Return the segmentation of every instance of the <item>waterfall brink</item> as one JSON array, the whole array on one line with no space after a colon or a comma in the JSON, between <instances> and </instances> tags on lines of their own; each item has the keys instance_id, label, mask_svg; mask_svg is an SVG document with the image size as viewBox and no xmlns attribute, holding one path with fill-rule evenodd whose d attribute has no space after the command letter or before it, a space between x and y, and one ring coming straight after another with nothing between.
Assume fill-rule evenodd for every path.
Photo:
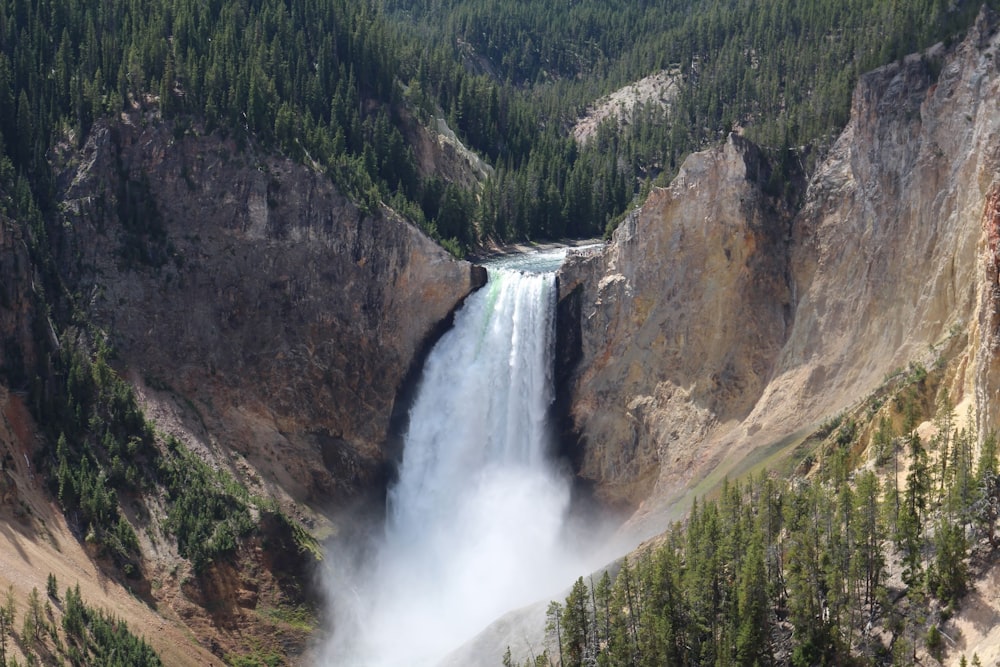
<instances>
[{"instance_id":1,"label":"waterfall brink","mask_svg":"<svg viewBox=\"0 0 1000 667\"><path fill-rule=\"evenodd\" d=\"M491 268L489 283L467 301L428 358L411 414L398 481L389 491L385 533L364 561L364 570L333 586L335 634L321 664L370 666L433 665L506 611L558 592L575 569L563 547L563 527L569 504L569 482L551 461L547 416L554 395L552 387L556 275ZM498 664L500 655L483 657L483 664Z\"/></svg>"}]
</instances>

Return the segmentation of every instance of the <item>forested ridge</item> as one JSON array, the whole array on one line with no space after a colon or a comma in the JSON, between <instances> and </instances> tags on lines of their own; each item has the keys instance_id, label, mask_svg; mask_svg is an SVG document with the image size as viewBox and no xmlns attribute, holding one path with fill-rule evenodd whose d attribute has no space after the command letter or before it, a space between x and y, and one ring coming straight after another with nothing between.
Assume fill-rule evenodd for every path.
<instances>
[{"instance_id":1,"label":"forested ridge","mask_svg":"<svg viewBox=\"0 0 1000 667\"><path fill-rule=\"evenodd\" d=\"M549 604L547 631L551 648L533 658L528 665L911 665L927 654L939 660L960 638L947 624L980 574L994 562L1000 539L996 531L1000 501L996 433L978 434L973 415L958 416L940 382L942 370L928 372L918 364L898 373L854 410L828 420L798 447L791 474L757 471L741 481L725 481L717 495L696 500L688 516L655 541L623 560L615 572L576 581L565 601ZM963 664L979 664L979 655L962 655ZM503 664L516 664L508 650Z\"/></svg>"},{"instance_id":2,"label":"forested ridge","mask_svg":"<svg viewBox=\"0 0 1000 667\"><path fill-rule=\"evenodd\" d=\"M788 147L824 146L846 121L850 91L858 73L962 32L979 8L978 3L937 0L854 3L731 0L708 3L679 0L662 3L584 0L571 3L453 1L447 2L272 0L193 2L186 0L114 0L94 6L67 0L4 0L0 5L0 136L5 155L0 178L20 218L38 208L51 225L53 188L45 154L55 140L83 142L95 120L137 108L157 108L184 133L193 119L319 166L369 210L387 201L459 253L484 241L592 235L615 223L655 177L673 174L683 156L742 126L749 137L775 150L775 189L781 189ZM496 168L480 191L470 191L420 172L406 133L410 123L441 113L462 139ZM675 69L681 78L681 94L670 110L650 105L623 129L610 125L583 147L567 135L572 122L600 95L661 69Z\"/></svg>"}]
</instances>

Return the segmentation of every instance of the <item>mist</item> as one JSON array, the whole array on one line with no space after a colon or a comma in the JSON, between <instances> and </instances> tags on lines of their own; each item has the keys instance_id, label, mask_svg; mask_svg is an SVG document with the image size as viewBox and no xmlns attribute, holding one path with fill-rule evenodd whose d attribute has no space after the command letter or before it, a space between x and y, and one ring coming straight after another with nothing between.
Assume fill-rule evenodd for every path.
<instances>
[{"instance_id":1,"label":"mist","mask_svg":"<svg viewBox=\"0 0 1000 667\"><path fill-rule=\"evenodd\" d=\"M326 585L332 607L333 634L322 650L320 664L374 667L433 665L507 611L558 594L589 566L583 556L590 550L574 537L568 525L571 492L569 475L552 458L553 446L548 418L553 398L552 382L556 292L554 271L565 251L534 256L542 274L491 266L489 283L465 302L453 325L428 356L411 413L398 480L389 490L384 528L374 534L336 542L329 549ZM499 656L482 656L483 664L498 664Z\"/></svg>"}]
</instances>

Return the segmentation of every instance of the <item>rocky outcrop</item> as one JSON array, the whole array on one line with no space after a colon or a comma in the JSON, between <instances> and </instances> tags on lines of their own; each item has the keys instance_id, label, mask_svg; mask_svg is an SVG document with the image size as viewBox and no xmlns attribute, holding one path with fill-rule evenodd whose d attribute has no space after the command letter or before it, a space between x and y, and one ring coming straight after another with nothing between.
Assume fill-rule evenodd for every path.
<instances>
[{"instance_id":1,"label":"rocky outcrop","mask_svg":"<svg viewBox=\"0 0 1000 667\"><path fill-rule=\"evenodd\" d=\"M419 122L408 114L404 113L404 129L407 142L413 149L418 168L422 176L440 179L474 191L493 174L493 167L463 144L448 125L444 118L432 117L427 125Z\"/></svg>"},{"instance_id":2,"label":"rocky outcrop","mask_svg":"<svg viewBox=\"0 0 1000 667\"><path fill-rule=\"evenodd\" d=\"M122 370L139 390L149 416L204 455L232 468L252 486L320 508L380 485L395 397L427 339L482 278L469 264L452 259L421 232L386 208L367 215L337 191L328 177L313 168L278 157L261 155L228 139L138 116L95 127L81 152L64 147L55 158L67 223L56 241L64 281L73 288L91 320L109 333Z\"/></svg>"},{"instance_id":3,"label":"rocky outcrop","mask_svg":"<svg viewBox=\"0 0 1000 667\"><path fill-rule=\"evenodd\" d=\"M580 356L572 371L567 414L579 442L579 471L608 499L660 507L691 489L689 482L739 469L753 452L768 453L791 435L865 397L894 369L912 362L954 361L952 397L973 399L982 427L996 427L997 349L996 204L1000 183L1000 79L995 64L998 42L994 17L984 12L966 40L948 52L941 46L863 76L854 94L851 121L813 177L802 209L788 225L762 194L752 148L732 137L724 147L690 157L669 189L655 192L599 257L573 260L561 272L563 328L580 327Z\"/></svg>"},{"instance_id":4,"label":"rocky outcrop","mask_svg":"<svg viewBox=\"0 0 1000 667\"><path fill-rule=\"evenodd\" d=\"M648 495L662 468L689 475L697 466L699 451L693 444L721 425L739 422L748 414L769 377L789 325L790 290L787 281L787 246L789 219L761 189L770 172L755 146L734 135L719 149L690 156L669 188L653 190L644 206L621 225L603 254L570 257L560 273L561 327L580 327L578 372L571 376L571 423L581 438L578 468L584 477L597 483L600 496L614 504L633 505Z\"/></svg>"},{"instance_id":5,"label":"rocky outcrop","mask_svg":"<svg viewBox=\"0 0 1000 667\"><path fill-rule=\"evenodd\" d=\"M797 298L794 325L768 390L764 393L749 423L774 432L816 420L864 397L893 370L914 361L928 365L955 358L954 398L970 398L988 389L973 370L993 355L984 347L981 320L984 290L990 292L983 218L1000 173L998 145L1000 78L993 62L999 41L994 16L982 13L966 40L948 54L941 46L863 76L854 94L851 121L814 177L805 207L793 226L792 270ZM988 401L981 397L975 404L984 431L997 425Z\"/></svg>"}]
</instances>

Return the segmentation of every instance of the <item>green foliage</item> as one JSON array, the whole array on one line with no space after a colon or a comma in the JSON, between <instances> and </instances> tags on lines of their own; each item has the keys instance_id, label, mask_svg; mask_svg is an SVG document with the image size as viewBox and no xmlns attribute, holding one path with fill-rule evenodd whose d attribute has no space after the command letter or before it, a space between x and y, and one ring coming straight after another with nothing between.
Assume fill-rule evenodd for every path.
<instances>
[{"instance_id":1,"label":"green foliage","mask_svg":"<svg viewBox=\"0 0 1000 667\"><path fill-rule=\"evenodd\" d=\"M890 419L884 416L880 418L878 428L873 436L872 449L874 456L876 466L885 466L891 459L895 449L895 431Z\"/></svg>"},{"instance_id":2,"label":"green foliage","mask_svg":"<svg viewBox=\"0 0 1000 667\"><path fill-rule=\"evenodd\" d=\"M13 590L13 585L10 585L5 593L4 598L0 607L0 665L6 664L8 641L13 638L14 629L16 620L16 605Z\"/></svg>"},{"instance_id":3,"label":"green foliage","mask_svg":"<svg viewBox=\"0 0 1000 667\"><path fill-rule=\"evenodd\" d=\"M927 376L927 371L923 364L911 361L909 364L909 373L906 381L909 383L919 383L924 381Z\"/></svg>"},{"instance_id":4,"label":"green foliage","mask_svg":"<svg viewBox=\"0 0 1000 667\"><path fill-rule=\"evenodd\" d=\"M49 451L50 483L70 521L88 541L95 543L129 576L138 576L139 544L135 531L120 509L119 496L162 486L166 491L168 509L165 529L177 537L179 552L199 570L214 559L234 553L239 539L255 528L246 491L227 474L214 472L173 437L168 439L166 452L162 454L129 385L114 372L106 360L108 352L101 346L92 360L80 347L66 343L58 358L66 383L50 395L42 408L50 433L57 433L55 451Z\"/></svg>"},{"instance_id":5,"label":"green foliage","mask_svg":"<svg viewBox=\"0 0 1000 667\"><path fill-rule=\"evenodd\" d=\"M47 579L46 588L46 592L49 598L56 600L58 600L58 586L56 577L53 573L49 573Z\"/></svg>"},{"instance_id":6,"label":"green foliage","mask_svg":"<svg viewBox=\"0 0 1000 667\"><path fill-rule=\"evenodd\" d=\"M938 626L934 625L929 628L926 635L925 642L928 651L936 660L940 661L942 657L943 645L943 641L941 633Z\"/></svg>"},{"instance_id":7,"label":"green foliage","mask_svg":"<svg viewBox=\"0 0 1000 667\"><path fill-rule=\"evenodd\" d=\"M71 523L81 533L85 530L118 565L133 570L138 556L138 541L132 528L121 513L116 490L135 492L141 489L149 465L157 456L152 430L147 423L130 387L114 371L107 362L108 351L101 346L93 359L75 342L66 340L56 360L62 383L49 392L41 406L42 419L56 448L47 451L47 461L50 467L49 483Z\"/></svg>"},{"instance_id":8,"label":"green foliage","mask_svg":"<svg viewBox=\"0 0 1000 667\"><path fill-rule=\"evenodd\" d=\"M969 548L963 526L949 521L940 521L934 536L935 558L928 577L928 586L937 598L946 606L957 606L961 598L967 590L969 573L967 561Z\"/></svg>"},{"instance_id":9,"label":"green foliage","mask_svg":"<svg viewBox=\"0 0 1000 667\"><path fill-rule=\"evenodd\" d=\"M163 664L150 646L130 632L126 622L115 618L102 610L95 610L84 603L78 586L66 590L62 623L66 638L66 656L70 664L76 667L99 664L111 667L159 667Z\"/></svg>"},{"instance_id":10,"label":"green foliage","mask_svg":"<svg viewBox=\"0 0 1000 667\"><path fill-rule=\"evenodd\" d=\"M549 605L548 644L560 649L560 664L635 665L766 665L778 662L778 647L792 665L913 664L920 644L934 654L945 649L938 623L955 611L970 586L970 555L976 542L995 544L1000 502L995 435L984 438L975 475L968 462L977 436L974 420L945 440L924 444L914 427L933 409L921 395L933 389L934 379L911 373L908 386L901 387L910 463L906 480L896 487L896 468L885 472L885 481L872 469L853 470L837 478L820 469L811 479L780 480L764 472L742 484L725 481L715 500L695 500L685 524L676 524L653 545L624 560L615 579L605 572L597 584L579 578L564 602ZM852 443L865 426L844 415L821 426L821 436ZM880 417L877 426L886 447L895 440L890 418ZM943 432L952 426L947 396L936 409ZM943 467L942 483L934 483L931 462ZM928 612L932 596L943 610L938 618ZM961 492L963 476L975 492Z\"/></svg>"},{"instance_id":11,"label":"green foliage","mask_svg":"<svg viewBox=\"0 0 1000 667\"><path fill-rule=\"evenodd\" d=\"M857 431L857 422L852 418L848 418L841 422L835 441L838 446L843 447L849 446L855 439Z\"/></svg>"},{"instance_id":12,"label":"green foliage","mask_svg":"<svg viewBox=\"0 0 1000 667\"><path fill-rule=\"evenodd\" d=\"M479 217L482 235L497 238L591 234L618 219L634 197L663 174L674 174L686 153L717 141L739 125L751 138L773 149L775 168L763 177L773 195L785 193L790 175L812 156L798 147L826 144L847 120L851 89L858 74L963 29L979 9L976 3L949 5L939 0L841 5L784 1L767 5L741 0L709 4L675 0L660 3L590 0L567 3L401 0L385 0L389 17L409 34L438 45L437 50L417 52L409 80L423 101L431 96L465 140L491 159L498 172L486 185ZM668 111L654 104L639 108L630 124L621 130L609 122L583 147L576 146L563 131L598 97L658 70L673 70L681 79L679 96ZM935 76L941 65L927 61L927 77Z\"/></svg>"},{"instance_id":13,"label":"green foliage","mask_svg":"<svg viewBox=\"0 0 1000 667\"><path fill-rule=\"evenodd\" d=\"M580 667L583 663L588 646L588 632L593 627L590 617L589 591L581 576L574 585L566 600L561 613L561 646L562 664L572 667Z\"/></svg>"},{"instance_id":14,"label":"green foliage","mask_svg":"<svg viewBox=\"0 0 1000 667\"><path fill-rule=\"evenodd\" d=\"M245 491L232 477L221 471L215 471L185 448L180 442L171 437L168 441L168 452L160 461L160 479L167 491L169 506L165 528L176 536L179 553L190 561L196 570L201 570L212 561L233 554L237 548L239 538L251 532L256 525L249 511L249 499Z\"/></svg>"},{"instance_id":15,"label":"green foliage","mask_svg":"<svg viewBox=\"0 0 1000 667\"><path fill-rule=\"evenodd\" d=\"M21 636L21 641L37 647L47 627L47 623L44 615L40 596L37 587L33 587L28 600L28 607L23 617L23 622Z\"/></svg>"},{"instance_id":16,"label":"green foliage","mask_svg":"<svg viewBox=\"0 0 1000 667\"><path fill-rule=\"evenodd\" d=\"M790 665L886 665L888 646L892 647L894 664L912 664L918 646L924 643L932 654L944 649L941 632L928 612L930 596L949 612L958 606L969 586L970 545L994 529L984 521L968 534L964 524L951 518L969 510L951 506L947 489L927 484L925 449L914 431L909 437L912 463L903 494L893 544L885 538L893 495L883 495L879 476L871 469L859 470L838 483L801 479L786 482L762 473L742 484L725 481L716 499L695 501L685 525L676 524L652 546L623 561L616 579L605 574L597 584L578 579L564 603L549 605L549 645L560 647L560 664L637 665L775 665L777 646L789 640L785 628L790 627L791 646L781 646ZM890 580L901 573L904 586L890 589ZM982 463L985 476L992 480L994 463ZM996 454L989 449L985 455L990 462ZM935 530L926 529L933 517ZM877 638L884 631L886 644Z\"/></svg>"},{"instance_id":17,"label":"green foliage","mask_svg":"<svg viewBox=\"0 0 1000 667\"><path fill-rule=\"evenodd\" d=\"M227 656L227 662L234 667L279 667L285 663L283 658L279 654L273 653L262 653L261 652L245 655L231 655Z\"/></svg>"},{"instance_id":18,"label":"green foliage","mask_svg":"<svg viewBox=\"0 0 1000 667\"><path fill-rule=\"evenodd\" d=\"M935 0L837 4L783 0L763 7L749 0L704 4L675 0L660 3L590 0L568 3L401 0L319 3L312 0L194 3L183 0L108 0L97 9L60 1L51 6L17 0L1 0L0 15L0 188L12 192L21 173L39 210L48 210L54 182L44 156L53 142L70 134L81 146L96 121L122 111L157 106L183 138L195 117L246 144L250 140L322 168L369 213L391 199L408 215L461 251L483 240L595 235L616 223L635 198L663 175L675 173L686 153L715 142L737 126L774 151L775 169L761 177L780 195L806 144L824 144L846 123L851 88L859 73L962 30L978 10L976 3ZM422 178L410 143L417 119L428 125L438 114L496 170L481 193L459 189L441 198L440 184ZM578 146L565 131L597 97L664 68L680 76L680 94L668 110L655 103L639 108L626 128L605 124L585 146ZM115 197L124 229L122 259L159 267L169 255L140 179L124 178ZM935 77L941 63L926 58L926 76Z\"/></svg>"},{"instance_id":19,"label":"green foliage","mask_svg":"<svg viewBox=\"0 0 1000 667\"><path fill-rule=\"evenodd\" d=\"M318 621L316 610L306 605L290 606L269 607L257 610L262 616L276 623L287 625L307 633L315 631L318 626Z\"/></svg>"}]
</instances>

